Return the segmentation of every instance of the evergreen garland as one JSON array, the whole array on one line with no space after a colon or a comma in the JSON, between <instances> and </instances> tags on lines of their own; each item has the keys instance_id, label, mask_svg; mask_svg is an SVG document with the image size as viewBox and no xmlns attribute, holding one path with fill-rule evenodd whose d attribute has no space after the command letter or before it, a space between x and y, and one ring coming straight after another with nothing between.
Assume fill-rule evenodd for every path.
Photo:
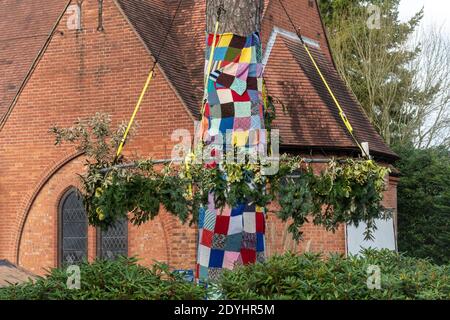
<instances>
[{"instance_id":1,"label":"evergreen garland","mask_svg":"<svg viewBox=\"0 0 450 320\"><path fill-rule=\"evenodd\" d=\"M314 224L323 226L333 232L343 223L353 223L357 225L362 221L367 224L366 238L371 238L375 228L374 221L378 218L385 217L388 213L381 205L385 182L389 169L380 166L371 160L349 159L343 161L331 161L319 175L314 174L311 168L303 158L284 155L280 158L278 173L271 175L261 175L268 164L263 162L250 163L224 163L220 165L206 165L192 156L182 165L168 164L161 167L155 166L152 160L138 161L130 169L112 165L113 152L124 129L123 125L115 132L111 132L109 128L111 120L108 115L96 114L93 119L86 121L79 120L73 128L63 129L55 127L50 130L56 135L56 145L66 141L77 144L77 149L96 161L86 163L87 172L80 176L83 184L82 191L90 225L108 228L121 218L126 217L135 225L140 225L155 218L163 208L184 222L197 223L199 208L208 204L208 194L213 193L216 208L235 207L242 203L254 203L258 206L267 208L271 202L277 201L280 205L280 210L275 214L284 221L292 221L289 230L297 241L302 238L301 227L311 220ZM106 137L110 137L109 146ZM126 160L121 158L119 164Z\"/></svg>"}]
</instances>

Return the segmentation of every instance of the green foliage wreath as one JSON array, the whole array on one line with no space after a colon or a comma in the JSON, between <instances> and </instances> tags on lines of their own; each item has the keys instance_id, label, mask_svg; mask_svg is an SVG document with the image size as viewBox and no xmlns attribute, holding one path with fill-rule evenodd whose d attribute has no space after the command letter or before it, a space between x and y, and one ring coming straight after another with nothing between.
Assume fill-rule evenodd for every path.
<instances>
[{"instance_id":1,"label":"green foliage wreath","mask_svg":"<svg viewBox=\"0 0 450 320\"><path fill-rule=\"evenodd\" d=\"M301 239L301 226L311 220L314 224L324 226L328 230L335 231L341 223L352 223L357 224L362 221L367 224L366 237L370 238L375 227L374 220L387 214L381 203L388 168L377 165L373 160L350 159L330 162L324 171L316 175L305 159L286 155L281 156L277 173L273 175L262 175L268 164L263 162L227 163L209 167L192 156L182 164L174 164L156 165L152 160L136 161L132 167L112 166L113 153L123 131L123 125L115 132L111 132L109 115L98 114L86 121L80 120L71 128L66 129L55 127L51 129L56 138L56 145L65 141L76 144L79 151L85 152L88 158L86 165L87 172L80 176L82 180L84 201L90 224L107 228L120 218L127 217L134 225L140 225L156 217L162 208L176 216L183 222L197 223L199 207L208 204L208 195L213 194L216 208L234 207L241 203L248 202L266 208L275 200L281 205L277 214L282 220L291 222L289 229L295 239ZM125 162L122 157L118 164Z\"/></svg>"}]
</instances>

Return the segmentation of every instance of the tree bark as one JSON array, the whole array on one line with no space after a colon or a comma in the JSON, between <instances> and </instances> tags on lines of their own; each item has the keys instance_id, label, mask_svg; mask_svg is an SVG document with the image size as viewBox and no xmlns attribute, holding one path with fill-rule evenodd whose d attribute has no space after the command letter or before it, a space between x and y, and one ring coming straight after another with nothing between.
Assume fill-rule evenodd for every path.
<instances>
[{"instance_id":1,"label":"tree bark","mask_svg":"<svg viewBox=\"0 0 450 320\"><path fill-rule=\"evenodd\" d=\"M221 12L218 34L228 33L232 33L237 35L246 36L255 32L260 32L261 20L264 4L264 0L206 0L207 2L206 16L207 20L207 33L214 33L218 9L222 6L225 11Z\"/></svg>"}]
</instances>

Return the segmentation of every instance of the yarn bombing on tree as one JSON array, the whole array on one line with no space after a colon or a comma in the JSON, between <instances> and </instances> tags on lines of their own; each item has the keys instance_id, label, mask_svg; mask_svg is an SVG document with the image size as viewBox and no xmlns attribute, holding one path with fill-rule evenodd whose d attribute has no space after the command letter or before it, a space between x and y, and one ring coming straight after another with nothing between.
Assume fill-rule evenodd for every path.
<instances>
[{"instance_id":1,"label":"yarn bombing on tree","mask_svg":"<svg viewBox=\"0 0 450 320\"><path fill-rule=\"evenodd\" d=\"M246 37L226 33L228 34L218 35L214 39L214 34L209 34L207 38L206 63L206 73L209 63L209 59L213 44L216 44L212 61L212 72L207 76L206 93L206 102L204 110L201 132L203 140L207 144L213 143L217 151L222 151L221 145L252 148L265 145L264 123L264 109L262 95L263 78L262 49L259 33L254 33ZM227 137L227 130L230 135Z\"/></svg>"},{"instance_id":2,"label":"yarn bombing on tree","mask_svg":"<svg viewBox=\"0 0 450 320\"><path fill-rule=\"evenodd\" d=\"M263 160L252 163L242 156L266 155L269 144L265 129L270 130L275 111L272 98L268 95L263 82L262 48L259 32L253 32L246 36L237 35L231 25L225 30L219 29L219 21L224 9L219 6L214 34L207 33L205 74L199 149L187 156L182 166L175 165L173 160L131 160L121 154L145 93L153 76L153 72L181 5L180 1L165 38L127 126L122 125L115 132L110 129L111 119L108 115L98 113L91 119L79 120L70 128L51 127L56 143L68 142L76 145L77 151L86 155L86 172L80 176L83 187L83 197L90 224L105 229L123 218L138 226L155 218L162 209L179 218L182 223L190 222L199 226L196 279L217 281L224 269L232 269L237 265L250 264L264 260L266 207L276 200L281 208L275 213L284 222L290 221L289 231L295 240L301 240L303 224L310 222L334 232L342 224L366 222L366 239L370 239L375 226L375 220L391 214L381 204L388 169L366 159L330 159L325 169L318 176L309 165L311 159L285 155L278 160L278 170L271 175L264 175L267 164ZM167 163L162 169L157 165L162 163ZM324 84L334 96L323 77ZM322 71L316 66L319 76Z\"/></svg>"},{"instance_id":3,"label":"yarn bombing on tree","mask_svg":"<svg viewBox=\"0 0 450 320\"><path fill-rule=\"evenodd\" d=\"M211 147L212 156L218 156L223 154L224 148L228 153L230 148L236 148L238 152L253 153L264 150L266 142L264 127L264 108L262 91L263 83L262 49L259 33L256 32L246 37L240 36L229 33L220 35L209 34L207 38L206 63L205 73L211 65L211 73L207 74L205 95L206 99L201 130L203 142ZM211 194L207 208L202 208L199 215L199 241L196 276L200 280L217 280L223 269L232 269L236 265L248 264L264 260L265 209L257 206L253 203L242 204L234 208L216 209L213 194ZM208 166L217 166L217 162L213 160ZM208 59L211 55L213 49L212 62Z\"/></svg>"}]
</instances>

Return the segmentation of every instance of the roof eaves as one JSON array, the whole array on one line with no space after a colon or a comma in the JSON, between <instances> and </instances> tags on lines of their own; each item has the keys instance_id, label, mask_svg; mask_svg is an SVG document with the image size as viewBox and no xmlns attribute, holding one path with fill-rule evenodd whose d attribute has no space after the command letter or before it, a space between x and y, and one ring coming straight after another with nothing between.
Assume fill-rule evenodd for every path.
<instances>
[{"instance_id":1,"label":"roof eaves","mask_svg":"<svg viewBox=\"0 0 450 320\"><path fill-rule=\"evenodd\" d=\"M315 146L311 145L305 146L300 146L296 144L285 143L280 145L280 149L287 152L309 152L313 151L321 153L328 156L328 154L351 154L357 157L361 153L359 148L355 146L341 146L337 147L323 146ZM377 161L390 163L390 164L400 159L399 155L387 153L375 150L370 150L370 155Z\"/></svg>"},{"instance_id":2,"label":"roof eaves","mask_svg":"<svg viewBox=\"0 0 450 320\"><path fill-rule=\"evenodd\" d=\"M381 154L388 155L394 159L399 158L386 144L378 133L373 127L358 101L352 92L341 79L337 71L332 64L329 66L322 67L331 69L329 73L324 73L325 78L329 77L337 82L333 84L338 88L341 87L343 91L341 92L345 96L340 98L348 97L354 109L345 111L351 122L351 117L358 117L359 119L357 123L362 123L372 126L366 130L368 130L368 134L375 144L376 145L372 148L374 152L376 151ZM300 47L295 46L292 40L286 37L282 37L289 50L293 55L302 69L307 73L307 67L302 64L306 63L298 56L304 50L301 45ZM324 63L332 63L324 55L321 59L320 55L316 60L319 65ZM310 47L312 55L320 54L321 55L325 54L319 49ZM322 94L328 96L326 92L316 88L317 93L320 95ZM342 122L338 121L339 125L347 134L350 137ZM321 98L325 102L324 97ZM331 103L332 99L328 102ZM335 91L334 93L340 93Z\"/></svg>"},{"instance_id":3,"label":"roof eaves","mask_svg":"<svg viewBox=\"0 0 450 320\"><path fill-rule=\"evenodd\" d=\"M0 287L7 286L11 284L17 284L36 279L36 275L21 267L17 266L13 264L7 260L0 260Z\"/></svg>"}]
</instances>

